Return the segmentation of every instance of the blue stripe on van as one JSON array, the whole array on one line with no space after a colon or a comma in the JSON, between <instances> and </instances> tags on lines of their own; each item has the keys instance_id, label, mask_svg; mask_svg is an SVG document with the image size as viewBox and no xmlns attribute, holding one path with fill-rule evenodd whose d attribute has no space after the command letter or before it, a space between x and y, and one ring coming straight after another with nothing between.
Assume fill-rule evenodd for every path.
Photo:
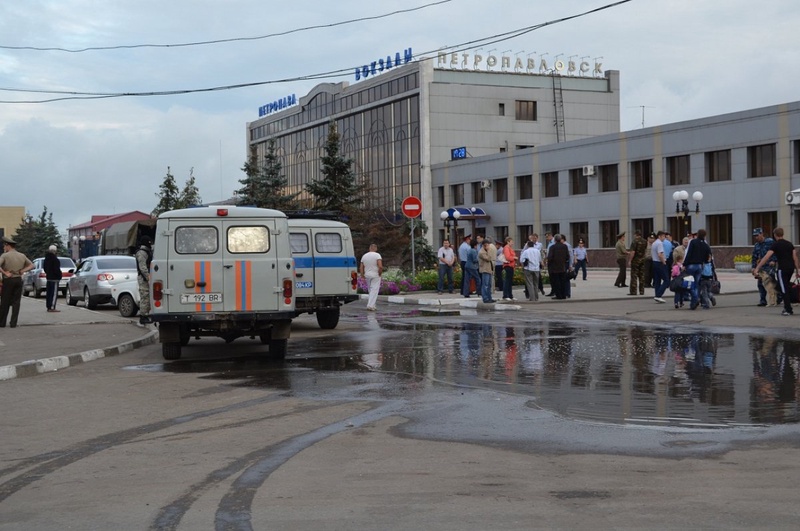
<instances>
[{"instance_id":1,"label":"blue stripe on van","mask_svg":"<svg viewBox=\"0 0 800 531\"><path fill-rule=\"evenodd\" d=\"M295 267L298 268L321 268L356 267L356 258L351 256L349 257L338 256L336 257L319 257L315 258L307 257L294 257Z\"/></svg>"}]
</instances>

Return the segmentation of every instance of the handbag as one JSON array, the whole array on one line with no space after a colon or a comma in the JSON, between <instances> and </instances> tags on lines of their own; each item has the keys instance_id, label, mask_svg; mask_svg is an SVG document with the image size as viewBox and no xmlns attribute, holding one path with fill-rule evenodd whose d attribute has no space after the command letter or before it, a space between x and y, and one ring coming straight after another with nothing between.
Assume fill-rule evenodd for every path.
<instances>
[{"instance_id":1,"label":"handbag","mask_svg":"<svg viewBox=\"0 0 800 531\"><path fill-rule=\"evenodd\" d=\"M714 269L711 282L710 288L710 292L715 295L716 295L720 294L721 288L721 284L717 277L715 269Z\"/></svg>"},{"instance_id":2,"label":"handbag","mask_svg":"<svg viewBox=\"0 0 800 531\"><path fill-rule=\"evenodd\" d=\"M694 277L691 274L684 273L672 278L669 287L670 291L678 293L683 292L690 290L694 281Z\"/></svg>"}]
</instances>

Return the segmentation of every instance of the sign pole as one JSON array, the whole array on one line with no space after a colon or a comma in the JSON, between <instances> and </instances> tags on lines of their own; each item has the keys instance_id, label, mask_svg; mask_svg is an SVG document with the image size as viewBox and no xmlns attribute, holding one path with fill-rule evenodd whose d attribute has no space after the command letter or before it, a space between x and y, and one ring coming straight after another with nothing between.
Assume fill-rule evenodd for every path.
<instances>
[{"instance_id":1,"label":"sign pole","mask_svg":"<svg viewBox=\"0 0 800 531\"><path fill-rule=\"evenodd\" d=\"M412 276L416 278L415 241L415 225L414 221L416 217L420 216L422 211L422 204L419 198L412 196L408 196L401 202L401 209L404 215L411 219L411 246L412 268Z\"/></svg>"},{"instance_id":2,"label":"sign pole","mask_svg":"<svg viewBox=\"0 0 800 531\"><path fill-rule=\"evenodd\" d=\"M411 247L412 269L412 279L415 279L416 275L416 271L415 266L416 266L415 255L415 218L411 217Z\"/></svg>"}]
</instances>

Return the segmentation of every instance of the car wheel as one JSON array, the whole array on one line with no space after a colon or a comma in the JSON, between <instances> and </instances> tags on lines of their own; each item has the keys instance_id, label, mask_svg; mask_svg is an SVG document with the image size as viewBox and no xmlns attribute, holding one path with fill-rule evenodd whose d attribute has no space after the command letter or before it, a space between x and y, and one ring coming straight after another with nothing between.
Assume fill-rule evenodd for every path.
<instances>
[{"instance_id":1,"label":"car wheel","mask_svg":"<svg viewBox=\"0 0 800 531\"><path fill-rule=\"evenodd\" d=\"M340 316L340 311L339 306L335 308L323 309L317 311L316 314L318 325L323 329L334 329L338 324Z\"/></svg>"},{"instance_id":2,"label":"car wheel","mask_svg":"<svg viewBox=\"0 0 800 531\"><path fill-rule=\"evenodd\" d=\"M84 299L86 307L91 310L95 310L97 307L97 302L92 299L89 292L88 287L84 289Z\"/></svg>"},{"instance_id":3,"label":"car wheel","mask_svg":"<svg viewBox=\"0 0 800 531\"><path fill-rule=\"evenodd\" d=\"M76 306L78 301L71 294L70 290L68 288L65 293L65 297L66 303L70 306Z\"/></svg>"},{"instance_id":4,"label":"car wheel","mask_svg":"<svg viewBox=\"0 0 800 531\"><path fill-rule=\"evenodd\" d=\"M166 343L162 343L162 355L165 360L171 360L169 361L179 360L181 356L181 344L178 342L170 342Z\"/></svg>"},{"instance_id":5,"label":"car wheel","mask_svg":"<svg viewBox=\"0 0 800 531\"><path fill-rule=\"evenodd\" d=\"M32 291L34 298L38 298L37 299L41 298L42 294L42 291L37 288L36 284L33 284L32 287Z\"/></svg>"},{"instance_id":6,"label":"car wheel","mask_svg":"<svg viewBox=\"0 0 800 531\"><path fill-rule=\"evenodd\" d=\"M30 296L30 291L27 286L28 285L23 283L22 291L23 295L28 296Z\"/></svg>"},{"instance_id":7,"label":"car wheel","mask_svg":"<svg viewBox=\"0 0 800 531\"><path fill-rule=\"evenodd\" d=\"M123 317L132 317L136 315L138 311L138 308L133 298L130 294L124 293L118 298L118 309L120 313Z\"/></svg>"}]
</instances>

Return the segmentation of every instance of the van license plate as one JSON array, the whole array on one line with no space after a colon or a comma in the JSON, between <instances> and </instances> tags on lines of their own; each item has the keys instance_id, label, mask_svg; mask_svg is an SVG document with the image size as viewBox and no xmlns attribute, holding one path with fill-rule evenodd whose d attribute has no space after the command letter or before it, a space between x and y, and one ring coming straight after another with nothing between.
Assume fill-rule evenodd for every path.
<instances>
[{"instance_id":1,"label":"van license plate","mask_svg":"<svg viewBox=\"0 0 800 531\"><path fill-rule=\"evenodd\" d=\"M194 293L190 294L181 294L181 304L198 304L219 303L223 303L223 297L221 293Z\"/></svg>"}]
</instances>

